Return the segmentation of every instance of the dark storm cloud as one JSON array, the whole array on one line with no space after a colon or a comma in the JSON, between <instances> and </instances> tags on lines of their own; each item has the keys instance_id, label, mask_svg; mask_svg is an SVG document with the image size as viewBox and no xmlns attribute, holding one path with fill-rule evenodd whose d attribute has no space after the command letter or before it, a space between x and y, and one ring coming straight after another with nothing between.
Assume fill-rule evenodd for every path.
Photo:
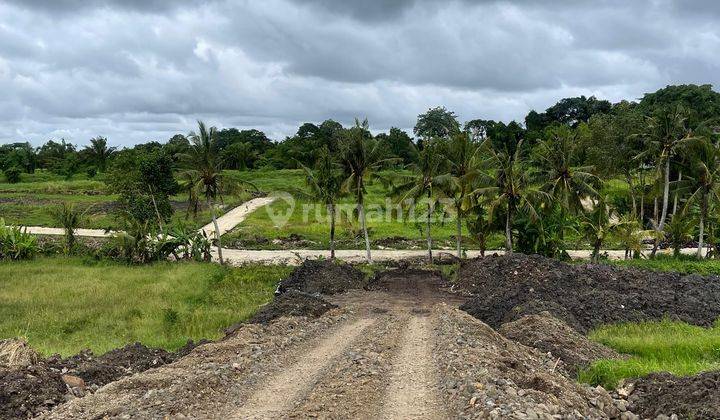
<instances>
[{"instance_id":1,"label":"dark storm cloud","mask_svg":"<svg viewBox=\"0 0 720 420\"><path fill-rule=\"evenodd\" d=\"M613 100L636 97L670 83L720 83L720 3L713 1L590 1L398 0L376 1L298 0L74 1L10 0L0 5L0 142L28 139L36 143L61 136L81 144L99 133L120 144L165 139L176 132L188 132L198 117L220 126L256 127L279 139L294 132L300 122L332 118L348 124L354 116L368 117L374 129L411 128L417 114L432 106L445 105L463 118L521 119L530 108L543 109L564 96L595 95Z\"/></svg>"}]
</instances>

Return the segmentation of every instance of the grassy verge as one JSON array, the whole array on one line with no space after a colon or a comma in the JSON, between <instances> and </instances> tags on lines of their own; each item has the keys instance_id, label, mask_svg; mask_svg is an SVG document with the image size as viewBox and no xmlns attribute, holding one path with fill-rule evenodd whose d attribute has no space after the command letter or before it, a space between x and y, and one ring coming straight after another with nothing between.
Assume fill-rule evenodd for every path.
<instances>
[{"instance_id":1,"label":"grassy verge","mask_svg":"<svg viewBox=\"0 0 720 420\"><path fill-rule=\"evenodd\" d=\"M98 354L137 340L147 345L173 349L180 347L189 339L218 338L223 328L249 317L258 306L270 300L276 283L289 273L290 268L278 266L250 266L242 268L227 268L212 264L188 263L161 263L145 266L129 266L107 262L89 262L76 258L41 258L34 261L0 264L0 338L22 336L44 354L58 353L70 355L88 347Z\"/></svg>"},{"instance_id":2,"label":"grassy verge","mask_svg":"<svg viewBox=\"0 0 720 420\"><path fill-rule=\"evenodd\" d=\"M653 259L612 260L607 263L622 267L632 267L655 271L669 271L678 272L686 274L713 275L720 275L720 260L710 259L699 260L692 256L683 255L676 257L661 255Z\"/></svg>"},{"instance_id":3,"label":"grassy verge","mask_svg":"<svg viewBox=\"0 0 720 420\"><path fill-rule=\"evenodd\" d=\"M595 363L578 376L581 381L593 384L600 384L608 388L615 388L621 379L644 376L652 372L668 372L678 375L691 375L703 371L720 369L720 321L712 328L704 328L674 321L665 320L660 322L630 323L602 327L590 333L590 338L623 353L631 355L627 360L603 360Z\"/></svg>"},{"instance_id":4,"label":"grassy verge","mask_svg":"<svg viewBox=\"0 0 720 420\"><path fill-rule=\"evenodd\" d=\"M286 238L294 234L311 243L306 248L327 249L329 245L329 225L328 212L324 206L315 204L303 198L297 191L305 188L303 170L281 170L274 171L233 172L231 176L252 182L265 192L280 191L289 192L295 196L293 204L281 199L250 214L245 222L224 237L227 244L242 241L253 243L256 238L264 238L271 242L253 244L253 248L274 249L284 248L272 243L273 239ZM371 240L394 238L399 240L384 245L392 248L415 247L424 248L425 232L424 219L417 222L403 220L391 211L396 201L391 195L391 188L377 181L367 185L366 212ZM341 249L353 249L364 246L359 223L353 214L354 204L354 197L345 197L340 200L340 207L336 231L337 247ZM454 219L440 220L439 216L430 229L438 247L453 248L456 231ZM490 241L490 247L502 245L502 238L499 234ZM473 243L466 239L463 247L472 248ZM422 216L422 209L416 209L416 217ZM463 226L463 237L469 236L467 230ZM393 173L383 173L383 177L392 177ZM284 218L276 218L271 215L288 215Z\"/></svg>"}]
</instances>

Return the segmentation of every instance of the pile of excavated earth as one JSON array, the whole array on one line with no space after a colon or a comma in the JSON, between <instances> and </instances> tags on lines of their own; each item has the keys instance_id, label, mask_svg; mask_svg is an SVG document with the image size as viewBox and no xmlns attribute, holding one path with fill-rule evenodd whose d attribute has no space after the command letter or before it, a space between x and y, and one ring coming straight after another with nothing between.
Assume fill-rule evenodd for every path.
<instances>
[{"instance_id":1,"label":"pile of excavated earth","mask_svg":"<svg viewBox=\"0 0 720 420\"><path fill-rule=\"evenodd\" d=\"M86 351L69 358L42 358L21 340L0 342L0 418L23 418L38 415L53 419L76 418L412 418L621 419L720 418L720 373L710 372L684 378L662 373L628 381L615 391L576 382L577 372L597 360L627 357L585 338L589 330L605 323L673 318L707 327L720 315L720 283L717 279L620 269L595 265L569 265L540 257L516 255L462 261L453 283L440 272L405 266L382 271L369 278L351 265L330 261L307 261L279 284L275 299L259 309L252 318L227 329L223 340L190 344L175 354L134 344L97 357Z\"/></svg>"}]
</instances>

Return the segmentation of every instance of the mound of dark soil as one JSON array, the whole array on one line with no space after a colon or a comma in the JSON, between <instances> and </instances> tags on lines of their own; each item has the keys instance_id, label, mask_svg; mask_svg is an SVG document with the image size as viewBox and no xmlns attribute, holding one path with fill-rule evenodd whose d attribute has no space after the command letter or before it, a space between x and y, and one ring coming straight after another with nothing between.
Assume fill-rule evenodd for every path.
<instances>
[{"instance_id":1,"label":"mound of dark soil","mask_svg":"<svg viewBox=\"0 0 720 420\"><path fill-rule=\"evenodd\" d=\"M305 260L302 264L293 271L288 278L280 282L278 289L278 293L283 293L291 289L309 293L331 294L340 293L352 289L360 289L364 287L366 283L364 274L350 265L345 263L329 261L330 260Z\"/></svg>"},{"instance_id":2,"label":"mound of dark soil","mask_svg":"<svg viewBox=\"0 0 720 420\"><path fill-rule=\"evenodd\" d=\"M702 373L687 377L678 377L668 373L651 374L634 382L634 390L628 399L630 403L629 408L643 418L654 418L661 414L667 415L676 414L681 418L698 419L720 419L720 371Z\"/></svg>"},{"instance_id":3,"label":"mound of dark soil","mask_svg":"<svg viewBox=\"0 0 720 420\"><path fill-rule=\"evenodd\" d=\"M554 317L548 312L542 312L537 315L528 315L511 322L503 324L498 331L505 337L530 347L536 348L545 353L551 353L555 358L559 358L563 363L563 368L573 376L582 368L586 367L596 360L617 358L621 357L617 352L605 346L591 341L586 337L580 334L564 322Z\"/></svg>"},{"instance_id":4,"label":"mound of dark soil","mask_svg":"<svg viewBox=\"0 0 720 420\"><path fill-rule=\"evenodd\" d=\"M319 317L329 310L337 307L318 296L294 290L290 290L280 295L275 297L273 301L259 309L257 313L246 322L249 323L266 324L274 320L284 316L288 317L292 316ZM230 335L243 325L243 323L239 323L225 330L226 334Z\"/></svg>"},{"instance_id":5,"label":"mound of dark soil","mask_svg":"<svg viewBox=\"0 0 720 420\"><path fill-rule=\"evenodd\" d=\"M0 419L13 419L33 417L65 401L65 395L68 389L61 378L59 373L51 371L46 365L41 363L17 368L0 367Z\"/></svg>"},{"instance_id":6,"label":"mound of dark soil","mask_svg":"<svg viewBox=\"0 0 720 420\"><path fill-rule=\"evenodd\" d=\"M87 385L94 385L101 386L119 379L119 378L172 362L176 359L175 355L162 349L150 348L138 343L134 343L121 348L112 350L100 356L94 356L90 350L83 351L76 355L63 359L58 356L51 356L46 363L53 369L64 372L82 378Z\"/></svg>"},{"instance_id":7,"label":"mound of dark soil","mask_svg":"<svg viewBox=\"0 0 720 420\"><path fill-rule=\"evenodd\" d=\"M378 273L369 281L366 287L369 290L380 290L395 293L414 295L419 293L437 291L449 285L440 271L411 268L406 265L396 269L386 270Z\"/></svg>"},{"instance_id":8,"label":"mound of dark soil","mask_svg":"<svg viewBox=\"0 0 720 420\"><path fill-rule=\"evenodd\" d=\"M496 328L502 324L519 318L525 315L548 311L582 333L603 324L630 321L656 320L667 317L702 326L710 326L720 315L720 278L672 273L662 273L590 264L575 266L539 256L514 254L507 256L492 256L470 260L461 266L458 273L458 286L477 296L460 308Z\"/></svg>"},{"instance_id":9,"label":"mound of dark soil","mask_svg":"<svg viewBox=\"0 0 720 420\"><path fill-rule=\"evenodd\" d=\"M113 382L125 376L140 372L172 362L187 354L195 347L205 342L195 343L191 341L174 354L161 349L150 348L138 343L131 344L121 348L112 350L100 356L95 356L89 349L65 359L56 354L44 360L35 351L20 340L4 340L2 364L0 368L0 419L31 417L62 403L73 396L82 396L108 383Z\"/></svg>"}]
</instances>

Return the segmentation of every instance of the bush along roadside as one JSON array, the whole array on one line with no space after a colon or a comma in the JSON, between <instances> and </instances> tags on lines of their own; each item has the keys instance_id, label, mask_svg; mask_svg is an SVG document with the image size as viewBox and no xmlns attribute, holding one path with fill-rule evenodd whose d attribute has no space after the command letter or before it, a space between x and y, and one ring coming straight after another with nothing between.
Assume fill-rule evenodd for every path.
<instances>
[{"instance_id":1,"label":"bush along roadside","mask_svg":"<svg viewBox=\"0 0 720 420\"><path fill-rule=\"evenodd\" d=\"M0 260L20 260L33 258L38 252L39 248L37 238L33 235L28 233L19 227L5 225L4 219L0 218Z\"/></svg>"}]
</instances>

